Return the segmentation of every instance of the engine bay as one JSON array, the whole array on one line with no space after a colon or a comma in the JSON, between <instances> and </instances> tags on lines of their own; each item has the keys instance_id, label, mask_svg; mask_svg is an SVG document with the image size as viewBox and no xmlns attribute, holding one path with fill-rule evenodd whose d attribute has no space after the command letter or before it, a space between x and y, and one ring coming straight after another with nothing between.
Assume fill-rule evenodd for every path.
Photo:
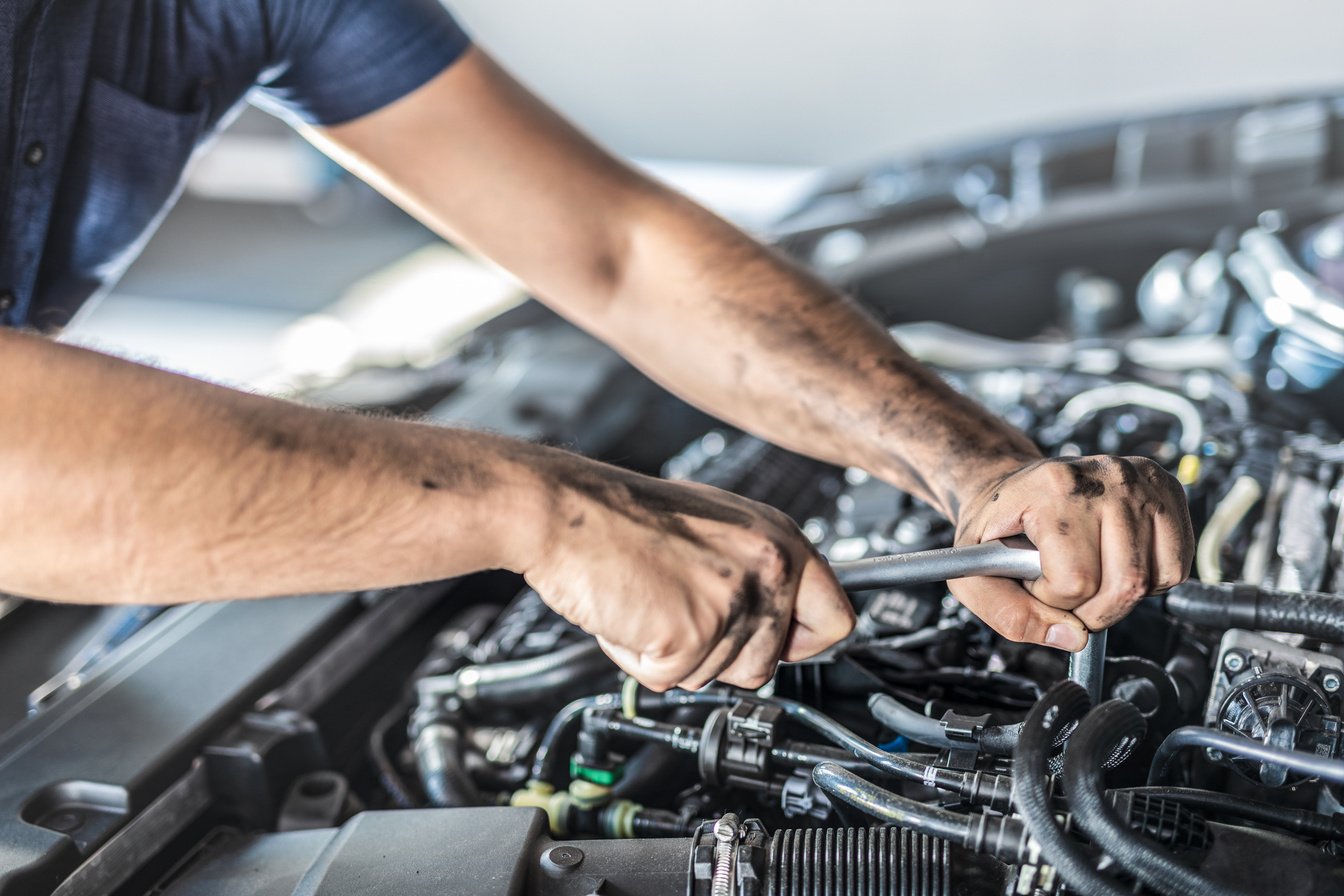
<instances>
[{"instance_id":1,"label":"engine bay","mask_svg":"<svg viewBox=\"0 0 1344 896\"><path fill-rule=\"evenodd\" d=\"M902 300L874 297L886 277L949 283L978 271L936 272L947 259L897 257L888 246L940 220L960 253L1022 239L1032 220L1018 143L836 184L783 224L777 242L884 313L902 346L1058 457L1108 454L1151 458L1177 477L1189 502L1199 545L1191 581L1149 598L1078 656L1001 639L950 596L944 583L854 591L857 635L831 656L784 666L759 692L721 686L653 693L620 674L592 639L502 572L386 592L147 612L106 622L79 658L30 697L30 716L0 739L0 808L14 810L0 849L0 893L233 894L764 894L1340 893L1344 887L1344 216L1324 199L1223 212L1216 228L1174 223L1110 208L1108 222L1157 234L1100 265L1051 231L1049 296L1018 312L1022 277L970 285L967 302L987 309L983 328L890 313ZM758 500L784 510L832 563L945 548L952 526L930 507L859 469L835 469L726 427L663 397L619 361L535 310L526 310L405 390L435 397L429 417L518 430ZM490 377L510 348L539 352L536 383L591 381L600 397L557 410L533 396L496 401ZM1078 144L1111 146L1110 171L1127 144L1112 133L1037 143L1070 147L1075 172L1098 164ZM1316 188L1285 162L1268 188L1280 200ZM895 190L882 213L839 214L837 201ZM369 379L327 388L339 401L387 386ZM501 425L479 409L533 406ZM943 217L975 213L980 231ZM1341 146L1338 109L1323 120ZM1045 198L1067 201L1066 177ZM1270 112L1229 110L1230 121Z\"/></svg>"}]
</instances>

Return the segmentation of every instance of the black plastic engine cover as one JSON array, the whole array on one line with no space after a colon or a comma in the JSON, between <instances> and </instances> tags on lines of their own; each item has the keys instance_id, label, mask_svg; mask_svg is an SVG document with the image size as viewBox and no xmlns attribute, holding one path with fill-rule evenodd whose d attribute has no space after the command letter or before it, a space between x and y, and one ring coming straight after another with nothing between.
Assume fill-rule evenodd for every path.
<instances>
[{"instance_id":1,"label":"black plastic engine cover","mask_svg":"<svg viewBox=\"0 0 1344 896\"><path fill-rule=\"evenodd\" d=\"M555 843L547 834L545 814L532 808L491 807L360 813L340 828L238 837L209 849L163 892L163 896L345 896L380 893L402 896L501 896L586 894L597 891L614 896L681 896L686 893L691 843L689 839Z\"/></svg>"}]
</instances>

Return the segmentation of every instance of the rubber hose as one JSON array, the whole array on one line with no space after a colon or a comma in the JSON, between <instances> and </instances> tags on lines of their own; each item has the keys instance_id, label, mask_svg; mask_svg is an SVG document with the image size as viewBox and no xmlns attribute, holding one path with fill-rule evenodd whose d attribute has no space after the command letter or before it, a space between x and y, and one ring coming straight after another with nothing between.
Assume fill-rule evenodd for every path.
<instances>
[{"instance_id":1,"label":"rubber hose","mask_svg":"<svg viewBox=\"0 0 1344 896\"><path fill-rule=\"evenodd\" d=\"M1232 533L1262 496L1262 487L1257 479L1247 474L1237 478L1211 514L1197 543L1196 566L1200 580L1205 583L1217 583L1222 581L1222 568L1221 551Z\"/></svg>"},{"instance_id":2,"label":"rubber hose","mask_svg":"<svg viewBox=\"0 0 1344 896\"><path fill-rule=\"evenodd\" d=\"M1085 687L1066 679L1052 686L1029 712L1016 746L1013 763L1013 805L1025 819L1046 861L1055 867L1069 886L1085 896L1132 896L1132 891L1122 886L1098 870L1094 861L1077 842L1068 836L1054 814L1047 788L1047 763L1050 751L1062 731L1083 717L1091 705Z\"/></svg>"},{"instance_id":3,"label":"rubber hose","mask_svg":"<svg viewBox=\"0 0 1344 896\"><path fill-rule=\"evenodd\" d=\"M557 760L556 749L558 744L564 735L580 718L585 710L591 708L614 708L620 706L620 694L601 694L577 699L563 707L552 720L543 734L534 753L530 776L531 780L552 783Z\"/></svg>"},{"instance_id":4,"label":"rubber hose","mask_svg":"<svg viewBox=\"0 0 1344 896\"><path fill-rule=\"evenodd\" d=\"M967 817L894 794L851 773L834 763L823 762L814 767L812 779L824 792L872 816L903 828L960 844L968 838L971 826Z\"/></svg>"},{"instance_id":5,"label":"rubber hose","mask_svg":"<svg viewBox=\"0 0 1344 896\"><path fill-rule=\"evenodd\" d=\"M1313 839L1344 840L1344 814L1327 815L1304 809L1295 809L1247 799L1223 793L1192 788L1165 786L1150 786L1146 787L1127 788L1125 792L1176 802L1204 811L1262 823Z\"/></svg>"},{"instance_id":6,"label":"rubber hose","mask_svg":"<svg viewBox=\"0 0 1344 896\"><path fill-rule=\"evenodd\" d=\"M424 727L415 739L414 748L417 767L430 805L437 807L458 807L483 805L484 800L462 764L462 747L460 734L456 728L442 722L435 722Z\"/></svg>"},{"instance_id":7,"label":"rubber hose","mask_svg":"<svg viewBox=\"0 0 1344 896\"><path fill-rule=\"evenodd\" d=\"M1186 582L1172 590L1165 598L1166 611L1179 619L1214 628L1240 628L1300 634L1326 641L1344 643L1344 596L1319 592L1291 592L1239 584L1213 584Z\"/></svg>"},{"instance_id":8,"label":"rubber hose","mask_svg":"<svg viewBox=\"0 0 1344 896\"><path fill-rule=\"evenodd\" d=\"M782 709L787 716L847 750L876 768L893 776L954 792L971 801L1001 809L1007 807L1011 799L1011 779L1006 776L974 772L964 772L927 765L903 755L885 752L829 717L806 705L790 699L775 697L768 699L769 703Z\"/></svg>"},{"instance_id":9,"label":"rubber hose","mask_svg":"<svg viewBox=\"0 0 1344 896\"><path fill-rule=\"evenodd\" d=\"M954 843L974 852L991 855L1010 865L1030 860L1032 848L1027 828L1020 819L988 814L965 815L907 798L886 790L830 761L819 763L813 770L813 782L833 799L833 805L847 805L906 830Z\"/></svg>"},{"instance_id":10,"label":"rubber hose","mask_svg":"<svg viewBox=\"0 0 1344 896\"><path fill-rule=\"evenodd\" d=\"M554 752L566 731L579 720L586 709L621 709L621 694L613 693L580 698L563 707L549 724L540 741L534 756L530 777L534 780L551 782L557 760ZM676 689L660 694L639 694L637 707L642 711L655 710L666 707L714 707L728 705L737 699L732 693L723 691L710 691L694 692Z\"/></svg>"},{"instance_id":11,"label":"rubber hose","mask_svg":"<svg viewBox=\"0 0 1344 896\"><path fill-rule=\"evenodd\" d=\"M896 733L916 742L945 749L972 749L975 745L950 738L940 721L913 710L889 695L883 694L873 694L869 699L869 707L873 716L878 722ZM985 726L977 742L980 750L996 755L1011 755L1020 732L1020 725L1000 726Z\"/></svg>"},{"instance_id":12,"label":"rubber hose","mask_svg":"<svg viewBox=\"0 0 1344 896\"><path fill-rule=\"evenodd\" d=\"M1173 731L1165 738L1155 754L1151 764L1147 784L1152 785L1162 783L1174 754L1184 748L1194 746L1218 750L1235 756L1248 758L1286 767L1311 776L1320 777L1338 784L1344 784L1344 761L1291 750L1278 749L1240 735L1234 735L1198 726L1184 726Z\"/></svg>"},{"instance_id":13,"label":"rubber hose","mask_svg":"<svg viewBox=\"0 0 1344 896\"><path fill-rule=\"evenodd\" d=\"M585 640L545 655L530 658L464 668L456 673L456 694L468 703L478 703L495 707L521 707L543 702L569 689L581 686L605 674L614 678L617 669L595 640Z\"/></svg>"},{"instance_id":14,"label":"rubber hose","mask_svg":"<svg viewBox=\"0 0 1344 896\"><path fill-rule=\"evenodd\" d=\"M1112 700L1099 706L1085 717L1070 739L1064 762L1065 784L1075 821L1122 869L1167 896L1241 896L1242 891L1225 889L1176 860L1172 855L1128 827L1105 799L1101 768L1101 760L1125 742L1142 740L1147 725L1137 707L1123 700Z\"/></svg>"}]
</instances>

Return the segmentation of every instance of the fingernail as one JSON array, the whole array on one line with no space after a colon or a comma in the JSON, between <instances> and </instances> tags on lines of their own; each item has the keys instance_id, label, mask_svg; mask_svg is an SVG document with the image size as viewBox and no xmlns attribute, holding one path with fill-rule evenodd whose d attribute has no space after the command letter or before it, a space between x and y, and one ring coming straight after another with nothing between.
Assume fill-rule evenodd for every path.
<instances>
[{"instance_id":1,"label":"fingernail","mask_svg":"<svg viewBox=\"0 0 1344 896\"><path fill-rule=\"evenodd\" d=\"M1051 646L1071 652L1075 652L1082 649L1086 643L1086 639L1082 632L1067 624L1057 623L1048 628L1046 634L1046 643Z\"/></svg>"}]
</instances>

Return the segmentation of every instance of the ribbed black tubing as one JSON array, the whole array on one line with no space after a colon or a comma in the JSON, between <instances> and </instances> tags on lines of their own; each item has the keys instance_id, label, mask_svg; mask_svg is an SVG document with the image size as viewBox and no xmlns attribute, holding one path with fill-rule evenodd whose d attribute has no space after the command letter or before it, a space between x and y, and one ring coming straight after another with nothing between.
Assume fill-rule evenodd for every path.
<instances>
[{"instance_id":1,"label":"ribbed black tubing","mask_svg":"<svg viewBox=\"0 0 1344 896\"><path fill-rule=\"evenodd\" d=\"M1013 769L1014 788L1013 803L1018 812L1025 817L1046 861L1055 867L1069 886L1085 896L1132 896L1132 892L1101 872L1079 843L1066 834L1051 807L1047 784L1047 763L1050 751L1062 730L1084 717L1090 707L1090 699L1085 689L1074 681L1064 680L1053 685L1034 706L1024 721L1014 754Z\"/></svg>"},{"instance_id":2,"label":"ribbed black tubing","mask_svg":"<svg viewBox=\"0 0 1344 896\"><path fill-rule=\"evenodd\" d=\"M1218 885L1175 859L1171 854L1127 826L1104 798L1101 760L1125 741L1142 738L1147 725L1137 707L1123 700L1112 700L1099 706L1085 717L1070 739L1064 762L1065 785L1075 821L1123 870L1134 875L1145 884L1168 896L1241 896L1244 892Z\"/></svg>"},{"instance_id":3,"label":"ribbed black tubing","mask_svg":"<svg viewBox=\"0 0 1344 896\"><path fill-rule=\"evenodd\" d=\"M949 896L953 891L952 851L947 842L906 829L886 827L859 828L782 830L770 840L765 893L769 896L814 896L822 893L834 896Z\"/></svg>"}]
</instances>

